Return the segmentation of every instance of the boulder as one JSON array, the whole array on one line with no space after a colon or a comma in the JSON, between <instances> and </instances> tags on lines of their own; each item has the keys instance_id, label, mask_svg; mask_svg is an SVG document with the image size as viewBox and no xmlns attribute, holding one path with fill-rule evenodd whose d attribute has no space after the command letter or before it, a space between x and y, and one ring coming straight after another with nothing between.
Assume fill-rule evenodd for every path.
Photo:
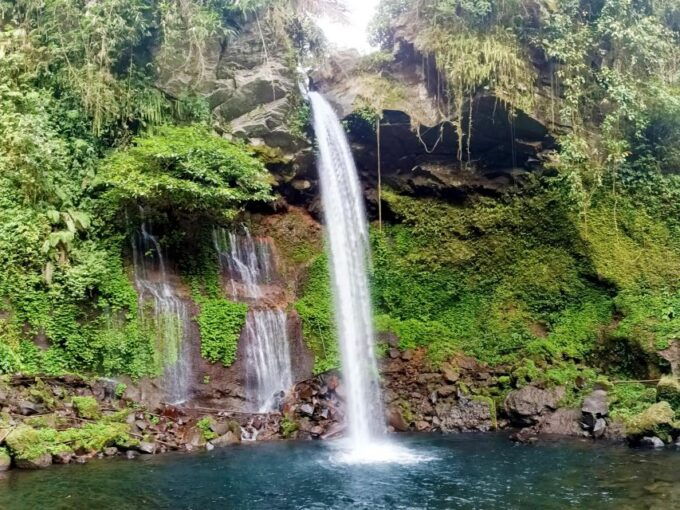
<instances>
[{"instance_id":1,"label":"boulder","mask_svg":"<svg viewBox=\"0 0 680 510\"><path fill-rule=\"evenodd\" d=\"M553 413L546 415L540 424L539 430L541 434L569 436L583 436L585 434L580 425L581 412L577 409L571 409L563 408L557 410Z\"/></svg>"},{"instance_id":2,"label":"boulder","mask_svg":"<svg viewBox=\"0 0 680 510\"><path fill-rule=\"evenodd\" d=\"M441 387L437 389L437 394L441 397L445 398L450 396L456 393L456 386L452 385L447 385L445 386L441 386Z\"/></svg>"},{"instance_id":3,"label":"boulder","mask_svg":"<svg viewBox=\"0 0 680 510\"><path fill-rule=\"evenodd\" d=\"M449 363L443 363L441 369L444 378L447 382L454 383L458 381L460 377L460 372Z\"/></svg>"},{"instance_id":4,"label":"boulder","mask_svg":"<svg viewBox=\"0 0 680 510\"><path fill-rule=\"evenodd\" d=\"M680 415L680 381L678 378L670 376L664 376L659 381L656 389L658 401L667 401L674 410Z\"/></svg>"},{"instance_id":5,"label":"boulder","mask_svg":"<svg viewBox=\"0 0 680 510\"><path fill-rule=\"evenodd\" d=\"M539 422L541 416L550 411L557 409L558 403L564 395L565 391L563 387L559 387L551 390L542 389L532 385L528 385L518 390L511 391L508 395L504 404L505 410L509 417L512 424L521 427L533 425Z\"/></svg>"},{"instance_id":6,"label":"boulder","mask_svg":"<svg viewBox=\"0 0 680 510\"><path fill-rule=\"evenodd\" d=\"M106 447L108 448L104 448L103 452L105 456L111 457L112 456L116 456L119 452L117 448L115 447Z\"/></svg>"},{"instance_id":7,"label":"boulder","mask_svg":"<svg viewBox=\"0 0 680 510\"><path fill-rule=\"evenodd\" d=\"M137 458L139 455L139 453L133 450L127 450L125 454L125 457L130 460Z\"/></svg>"},{"instance_id":8,"label":"boulder","mask_svg":"<svg viewBox=\"0 0 680 510\"><path fill-rule=\"evenodd\" d=\"M661 431L672 429L674 424L674 412L668 403L664 401L652 405L645 410L628 420L626 431L629 436L650 436Z\"/></svg>"},{"instance_id":9,"label":"boulder","mask_svg":"<svg viewBox=\"0 0 680 510\"><path fill-rule=\"evenodd\" d=\"M219 423L214 423L211 427L212 431L218 436L221 436L225 434L230 430L231 430L229 422L217 422Z\"/></svg>"},{"instance_id":10,"label":"boulder","mask_svg":"<svg viewBox=\"0 0 680 510\"><path fill-rule=\"evenodd\" d=\"M660 449L665 447L665 443L659 438L655 436L644 436L640 441L640 446L648 448Z\"/></svg>"},{"instance_id":11,"label":"boulder","mask_svg":"<svg viewBox=\"0 0 680 510\"><path fill-rule=\"evenodd\" d=\"M157 446L155 442L143 441L142 441L137 445L137 449L140 453L147 454L153 454L156 452Z\"/></svg>"},{"instance_id":12,"label":"boulder","mask_svg":"<svg viewBox=\"0 0 680 510\"><path fill-rule=\"evenodd\" d=\"M42 414L46 411L45 407L41 404L36 403L28 400L21 400L18 402L17 409L18 413L25 416L29 416L37 414Z\"/></svg>"},{"instance_id":13,"label":"boulder","mask_svg":"<svg viewBox=\"0 0 680 510\"><path fill-rule=\"evenodd\" d=\"M409 425L400 409L397 407L391 407L387 412L387 423L394 428L395 431L404 432L409 431Z\"/></svg>"},{"instance_id":14,"label":"boulder","mask_svg":"<svg viewBox=\"0 0 680 510\"><path fill-rule=\"evenodd\" d=\"M422 420L420 420L416 422L415 426L417 431L422 432L429 430L430 426L429 422Z\"/></svg>"},{"instance_id":15,"label":"boulder","mask_svg":"<svg viewBox=\"0 0 680 510\"><path fill-rule=\"evenodd\" d=\"M41 469L50 466L52 463L52 455L48 453L43 453L43 454L28 458L15 459L16 466L21 469Z\"/></svg>"},{"instance_id":16,"label":"boulder","mask_svg":"<svg viewBox=\"0 0 680 510\"><path fill-rule=\"evenodd\" d=\"M598 418L595 423L593 427L592 432L593 437L598 438L602 438L604 435L606 430L607 424L606 420L603 418Z\"/></svg>"},{"instance_id":17,"label":"boulder","mask_svg":"<svg viewBox=\"0 0 680 510\"><path fill-rule=\"evenodd\" d=\"M52 457L53 463L58 464L68 464L72 462L75 456L74 452L70 451L63 451L53 454Z\"/></svg>"},{"instance_id":18,"label":"boulder","mask_svg":"<svg viewBox=\"0 0 680 510\"><path fill-rule=\"evenodd\" d=\"M184 444L188 447L193 448L203 447L207 443L202 432L198 427L192 426L186 430L184 434L183 439Z\"/></svg>"},{"instance_id":19,"label":"boulder","mask_svg":"<svg viewBox=\"0 0 680 510\"><path fill-rule=\"evenodd\" d=\"M526 444L530 444L538 441L537 433L534 427L527 427L515 432L510 435L510 440L516 442Z\"/></svg>"},{"instance_id":20,"label":"boulder","mask_svg":"<svg viewBox=\"0 0 680 510\"><path fill-rule=\"evenodd\" d=\"M447 433L451 432L488 431L493 428L493 419L490 404L485 401L462 398L455 404L445 402L441 402L436 405L436 413L439 420L439 426L442 432Z\"/></svg>"},{"instance_id":21,"label":"boulder","mask_svg":"<svg viewBox=\"0 0 680 510\"><path fill-rule=\"evenodd\" d=\"M606 417L609 411L607 393L606 391L600 389L592 392L585 398L581 409L583 416L583 422L588 429L593 430L594 427L597 420Z\"/></svg>"},{"instance_id":22,"label":"boulder","mask_svg":"<svg viewBox=\"0 0 680 510\"><path fill-rule=\"evenodd\" d=\"M227 433L212 440L211 443L216 447L224 447L229 445L236 444L240 443L240 437L237 437L232 431L228 431Z\"/></svg>"}]
</instances>

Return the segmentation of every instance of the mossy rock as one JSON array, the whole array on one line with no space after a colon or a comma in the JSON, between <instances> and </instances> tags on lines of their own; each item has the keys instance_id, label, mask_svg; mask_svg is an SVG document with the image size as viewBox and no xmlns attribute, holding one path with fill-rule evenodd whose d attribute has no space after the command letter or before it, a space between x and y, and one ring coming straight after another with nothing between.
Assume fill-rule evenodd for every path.
<instances>
[{"instance_id":1,"label":"mossy rock","mask_svg":"<svg viewBox=\"0 0 680 510\"><path fill-rule=\"evenodd\" d=\"M74 396L72 399L73 407L78 417L85 419L95 420L101 417L101 413L99 404L95 398L87 396Z\"/></svg>"},{"instance_id":2,"label":"mossy rock","mask_svg":"<svg viewBox=\"0 0 680 510\"><path fill-rule=\"evenodd\" d=\"M665 401L669 403L671 407L676 413L680 411L680 380L671 376L664 376L657 385L656 392L658 401Z\"/></svg>"},{"instance_id":3,"label":"mossy rock","mask_svg":"<svg viewBox=\"0 0 680 510\"><path fill-rule=\"evenodd\" d=\"M11 432L5 440L5 442L10 452L15 459L21 459L28 460L37 458L46 453L48 449L39 432L39 431L27 425L21 425Z\"/></svg>"},{"instance_id":4,"label":"mossy rock","mask_svg":"<svg viewBox=\"0 0 680 510\"><path fill-rule=\"evenodd\" d=\"M674 427L675 413L668 402L663 401L653 404L645 410L627 420L626 425L626 432L629 436L638 437L646 435L656 436L666 440Z\"/></svg>"}]
</instances>

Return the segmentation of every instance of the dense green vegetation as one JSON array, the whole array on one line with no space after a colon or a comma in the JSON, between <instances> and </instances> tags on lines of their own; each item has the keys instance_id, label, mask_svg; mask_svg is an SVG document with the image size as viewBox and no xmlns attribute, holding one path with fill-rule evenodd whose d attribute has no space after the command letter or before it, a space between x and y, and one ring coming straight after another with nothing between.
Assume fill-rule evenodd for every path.
<instances>
[{"instance_id":1,"label":"dense green vegetation","mask_svg":"<svg viewBox=\"0 0 680 510\"><path fill-rule=\"evenodd\" d=\"M302 298L295 303L295 307L300 315L303 325L303 334L307 344L314 354L315 359L314 372L319 373L339 367L339 349L335 333L333 314L333 307L331 299L330 279L327 256L322 253L314 259L309 268Z\"/></svg>"},{"instance_id":2,"label":"dense green vegetation","mask_svg":"<svg viewBox=\"0 0 680 510\"><path fill-rule=\"evenodd\" d=\"M59 0L3 2L0 8L0 254L0 372L62 373L72 371L106 374L155 375L162 369L155 355L155 331L138 301L125 264L130 233L139 226L139 207L161 233L161 244L170 249L181 247L202 223L227 222L248 203L271 200L270 177L248 147L219 138L207 128L210 118L208 103L188 84L178 97L167 96L154 86L158 65L178 57L188 73L200 70L208 42L214 37L236 37L245 22L255 16L295 51L291 33L295 29L298 44L307 44L307 30L295 24L304 16L296 14L294 2L280 1L246 2L143 2ZM225 316L224 305L209 300L202 308ZM211 347L209 356L229 360L233 346L222 353ZM205 329L216 318L206 311L201 322Z\"/></svg>"}]
</instances>

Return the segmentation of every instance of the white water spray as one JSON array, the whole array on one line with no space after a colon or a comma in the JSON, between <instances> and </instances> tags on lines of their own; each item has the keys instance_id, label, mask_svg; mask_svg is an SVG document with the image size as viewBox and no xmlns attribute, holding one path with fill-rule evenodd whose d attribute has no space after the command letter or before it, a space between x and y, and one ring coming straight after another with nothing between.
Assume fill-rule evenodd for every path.
<instances>
[{"instance_id":1,"label":"white water spray","mask_svg":"<svg viewBox=\"0 0 680 510\"><path fill-rule=\"evenodd\" d=\"M243 234L227 233L223 230L215 230L213 234L215 248L218 254L221 271L228 275L232 299L248 302L251 306L246 319L246 373L248 390L258 412L268 412L277 409L282 392L288 391L293 383L289 341L287 331L287 314L279 304L271 302L265 290L278 278L274 253L270 242L265 239L253 238L247 228L243 227Z\"/></svg>"},{"instance_id":2,"label":"white water spray","mask_svg":"<svg viewBox=\"0 0 680 510\"><path fill-rule=\"evenodd\" d=\"M161 247L156 237L150 234L146 224L142 223L140 230L133 235L132 244L135 285L138 291L140 310L145 311L145 301L150 300L153 305L153 322L156 340L157 365L163 367L163 383L167 402L176 405L186 402L190 396L189 390L192 372L191 367L191 349L186 337L189 320L189 311L183 300L178 297L168 278L165 261Z\"/></svg>"},{"instance_id":3,"label":"white water spray","mask_svg":"<svg viewBox=\"0 0 680 510\"><path fill-rule=\"evenodd\" d=\"M374 347L374 337L367 269L369 246L367 223L356 167L342 126L328 102L319 93L311 92L309 96L312 104L314 127L319 146L318 165L323 207L328 240L336 324L341 348L343 377L347 390L347 414L351 447L356 452L365 450L384 434L385 428Z\"/></svg>"}]
</instances>

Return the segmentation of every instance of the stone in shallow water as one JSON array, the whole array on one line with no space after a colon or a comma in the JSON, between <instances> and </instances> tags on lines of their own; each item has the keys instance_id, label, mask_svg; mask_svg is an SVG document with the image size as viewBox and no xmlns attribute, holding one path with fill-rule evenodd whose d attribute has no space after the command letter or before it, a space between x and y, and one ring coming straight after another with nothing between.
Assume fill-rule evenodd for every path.
<instances>
[{"instance_id":1,"label":"stone in shallow water","mask_svg":"<svg viewBox=\"0 0 680 510\"><path fill-rule=\"evenodd\" d=\"M603 437L604 434L607 426L607 424L604 418L598 418L595 423L593 427L592 433L594 438L599 438Z\"/></svg>"},{"instance_id":2,"label":"stone in shallow water","mask_svg":"<svg viewBox=\"0 0 680 510\"><path fill-rule=\"evenodd\" d=\"M400 409L396 407L393 407L388 410L387 415L387 423L397 431L402 432L408 431L409 427L408 423L405 419Z\"/></svg>"},{"instance_id":3,"label":"stone in shallow water","mask_svg":"<svg viewBox=\"0 0 680 510\"><path fill-rule=\"evenodd\" d=\"M157 446L155 442L153 442L141 441L137 447L137 450L142 453L147 454L154 454L156 451Z\"/></svg>"},{"instance_id":4,"label":"stone in shallow water","mask_svg":"<svg viewBox=\"0 0 680 510\"><path fill-rule=\"evenodd\" d=\"M660 448L664 448L665 446L664 442L659 438L655 436L646 436L641 439L640 444L641 446L649 448L653 448L657 449Z\"/></svg>"},{"instance_id":5,"label":"stone in shallow water","mask_svg":"<svg viewBox=\"0 0 680 510\"><path fill-rule=\"evenodd\" d=\"M73 452L67 451L65 452L60 452L55 454L54 453L52 457L55 464L66 464L71 463L75 455Z\"/></svg>"},{"instance_id":6,"label":"stone in shallow water","mask_svg":"<svg viewBox=\"0 0 680 510\"><path fill-rule=\"evenodd\" d=\"M590 429L595 434L594 430L599 420L607 416L609 411L608 404L607 392L603 390L595 390L586 397L582 406L583 422L586 428ZM598 433L603 432L603 428L598 429ZM598 427L602 427L601 422Z\"/></svg>"},{"instance_id":7,"label":"stone in shallow water","mask_svg":"<svg viewBox=\"0 0 680 510\"><path fill-rule=\"evenodd\" d=\"M240 438L235 435L232 431L228 431L228 432L221 436L217 438L212 440L211 443L216 447L222 447L234 444L240 443Z\"/></svg>"},{"instance_id":8,"label":"stone in shallow water","mask_svg":"<svg viewBox=\"0 0 680 510\"><path fill-rule=\"evenodd\" d=\"M540 424L540 432L543 434L573 436L583 436L587 433L582 430L579 422L581 417L581 412L577 409L568 409L562 408L547 416Z\"/></svg>"},{"instance_id":9,"label":"stone in shallow water","mask_svg":"<svg viewBox=\"0 0 680 510\"><path fill-rule=\"evenodd\" d=\"M16 459L16 466L21 469L39 469L47 467L52 464L52 456L48 453L46 453L32 458L24 459Z\"/></svg>"},{"instance_id":10,"label":"stone in shallow water","mask_svg":"<svg viewBox=\"0 0 680 510\"><path fill-rule=\"evenodd\" d=\"M563 387L558 387L552 390L546 390L530 385L509 393L505 401L505 409L511 421L514 425L525 426L536 424L539 420L540 416L551 410L557 409L557 405L563 396L565 391Z\"/></svg>"}]
</instances>

